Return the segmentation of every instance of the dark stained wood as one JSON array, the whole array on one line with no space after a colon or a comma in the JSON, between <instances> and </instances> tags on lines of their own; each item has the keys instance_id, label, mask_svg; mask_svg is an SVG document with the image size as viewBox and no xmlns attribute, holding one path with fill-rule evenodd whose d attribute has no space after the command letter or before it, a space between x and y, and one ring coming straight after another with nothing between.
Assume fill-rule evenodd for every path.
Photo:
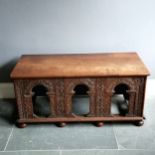
<instances>
[{"instance_id":1,"label":"dark stained wood","mask_svg":"<svg viewBox=\"0 0 155 155\"><path fill-rule=\"evenodd\" d=\"M16 78L38 78L71 77L97 77L118 76L136 76L149 75L149 73L145 66L136 53L108 53L104 54L81 54L75 55L77 54L71 55L26 55L22 56L11 74L11 77L15 79Z\"/></svg>"},{"instance_id":2,"label":"dark stained wood","mask_svg":"<svg viewBox=\"0 0 155 155\"><path fill-rule=\"evenodd\" d=\"M137 126L142 126L144 124L144 120L140 120L142 121L136 121L135 124Z\"/></svg>"},{"instance_id":3,"label":"dark stained wood","mask_svg":"<svg viewBox=\"0 0 155 155\"><path fill-rule=\"evenodd\" d=\"M65 127L66 125L66 123L64 122L61 122L57 123L57 126L60 127Z\"/></svg>"},{"instance_id":4,"label":"dark stained wood","mask_svg":"<svg viewBox=\"0 0 155 155\"><path fill-rule=\"evenodd\" d=\"M129 122L127 121L135 122L143 120L143 117L137 117L139 116L131 117L116 116L114 117L108 117L104 116L106 117L75 117L77 118L71 117L65 117L49 118L44 118L34 119L36 118L20 119L16 121L19 123L23 123L21 122L30 123L43 123L54 122L52 123L61 122L102 122L100 121L108 122L112 121L113 122Z\"/></svg>"},{"instance_id":5,"label":"dark stained wood","mask_svg":"<svg viewBox=\"0 0 155 155\"><path fill-rule=\"evenodd\" d=\"M96 126L99 127L101 127L105 124L102 122L96 122Z\"/></svg>"},{"instance_id":6,"label":"dark stained wood","mask_svg":"<svg viewBox=\"0 0 155 155\"><path fill-rule=\"evenodd\" d=\"M67 122L96 122L97 126L102 126L107 121L129 121L137 123L138 125L142 125L143 119L145 88L147 77L149 73L145 66L136 53L112 53L110 54L96 54L74 55L43 55L23 56L12 71L11 76L14 82L16 98L17 98L17 105L19 118L18 119L19 127L25 127L27 122L28 123L51 122L56 123L61 127L65 126ZM45 118L37 116L34 112L33 101L35 94L32 90L36 85L42 85L47 90L46 94L49 100L51 114ZM72 108L72 99L75 93L74 88L81 84L87 87L88 89L87 93L89 97L89 113L83 116L79 116L73 113ZM111 101L113 94L121 92L124 88L119 86L119 90L115 91L115 87L122 84L124 85L129 89L123 93L124 97L128 100L128 109L123 116L111 114Z\"/></svg>"},{"instance_id":7,"label":"dark stained wood","mask_svg":"<svg viewBox=\"0 0 155 155\"><path fill-rule=\"evenodd\" d=\"M24 128L28 125L25 123L17 123L17 126L20 128Z\"/></svg>"}]
</instances>

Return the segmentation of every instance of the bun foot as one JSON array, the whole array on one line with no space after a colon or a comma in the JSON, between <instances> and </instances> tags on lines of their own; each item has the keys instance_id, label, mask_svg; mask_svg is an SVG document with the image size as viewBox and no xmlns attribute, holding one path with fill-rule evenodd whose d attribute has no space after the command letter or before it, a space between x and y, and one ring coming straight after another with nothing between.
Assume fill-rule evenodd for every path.
<instances>
[{"instance_id":1,"label":"bun foot","mask_svg":"<svg viewBox=\"0 0 155 155\"><path fill-rule=\"evenodd\" d=\"M102 122L97 122L94 124L98 127L101 127L105 124Z\"/></svg>"},{"instance_id":2,"label":"bun foot","mask_svg":"<svg viewBox=\"0 0 155 155\"><path fill-rule=\"evenodd\" d=\"M24 128L28 125L25 123L17 123L17 127L22 128Z\"/></svg>"},{"instance_id":3,"label":"bun foot","mask_svg":"<svg viewBox=\"0 0 155 155\"><path fill-rule=\"evenodd\" d=\"M144 121L142 120L140 121L135 122L135 125L138 126L142 126L144 123Z\"/></svg>"},{"instance_id":4,"label":"bun foot","mask_svg":"<svg viewBox=\"0 0 155 155\"><path fill-rule=\"evenodd\" d=\"M65 127L66 125L66 123L65 122L61 122L56 125L59 127Z\"/></svg>"}]
</instances>

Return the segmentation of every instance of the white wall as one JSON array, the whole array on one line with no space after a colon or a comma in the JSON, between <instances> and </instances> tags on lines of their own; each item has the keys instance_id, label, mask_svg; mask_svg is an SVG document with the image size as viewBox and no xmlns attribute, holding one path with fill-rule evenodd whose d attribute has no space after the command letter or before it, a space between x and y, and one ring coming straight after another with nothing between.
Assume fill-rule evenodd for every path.
<instances>
[{"instance_id":1,"label":"white wall","mask_svg":"<svg viewBox=\"0 0 155 155\"><path fill-rule=\"evenodd\" d=\"M16 61L22 54L33 53L90 53L99 52L122 51L137 51L151 72L151 77L155 78L154 60L155 58L155 0L0 0L0 65L1 69L0 70L1 82L5 82L9 81L9 74Z\"/></svg>"}]
</instances>

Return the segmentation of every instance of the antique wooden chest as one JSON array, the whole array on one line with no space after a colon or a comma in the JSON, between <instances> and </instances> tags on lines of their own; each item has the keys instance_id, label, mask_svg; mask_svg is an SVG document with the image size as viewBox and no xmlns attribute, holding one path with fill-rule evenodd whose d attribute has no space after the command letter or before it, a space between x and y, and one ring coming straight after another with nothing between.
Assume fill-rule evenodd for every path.
<instances>
[{"instance_id":1,"label":"antique wooden chest","mask_svg":"<svg viewBox=\"0 0 155 155\"><path fill-rule=\"evenodd\" d=\"M59 124L59 126L65 126L66 122L93 122L100 126L102 126L105 121L131 121L139 125L143 125L143 119L144 101L146 80L149 73L146 67L135 52L129 52L127 53L116 53L94 54L77 54L55 55L23 55L16 65L11 74L14 84L19 118L17 120L19 127L25 127L27 123L46 122L54 122ZM73 106L73 98L79 94L88 97L88 112L82 114L74 113ZM36 100L38 96L43 96L47 98L49 110L47 115L39 115L35 109L36 104L37 105ZM117 113L112 113L112 101L116 96L121 98L121 100L117 100L116 104L121 112Z\"/></svg>"}]
</instances>

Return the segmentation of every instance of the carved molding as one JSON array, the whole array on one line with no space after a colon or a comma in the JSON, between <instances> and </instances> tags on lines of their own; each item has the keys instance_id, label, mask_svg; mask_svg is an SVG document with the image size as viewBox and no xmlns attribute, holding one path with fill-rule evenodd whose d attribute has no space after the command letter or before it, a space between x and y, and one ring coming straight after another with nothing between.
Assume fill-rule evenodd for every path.
<instances>
[{"instance_id":1,"label":"carved molding","mask_svg":"<svg viewBox=\"0 0 155 155\"><path fill-rule=\"evenodd\" d=\"M65 106L66 104L65 109L67 116L77 117L74 115L76 114L72 114L72 98L74 94L74 88L78 85L85 85L87 86L89 90L88 95L89 95L89 99L90 103L89 102L90 111L88 116L94 116L94 106L92 106L96 103L94 103L95 99L95 88L96 80L93 78L68 78L70 79L65 79L65 101L66 99Z\"/></svg>"},{"instance_id":2,"label":"carved molding","mask_svg":"<svg viewBox=\"0 0 155 155\"><path fill-rule=\"evenodd\" d=\"M27 94L31 93L33 88L38 85L42 85L49 90L47 91L51 93L52 93L56 92L54 90L54 82L56 81L52 80L42 79L37 79L33 80L34 79L30 80L23 80L23 83L25 87L24 93Z\"/></svg>"},{"instance_id":3,"label":"carved molding","mask_svg":"<svg viewBox=\"0 0 155 155\"><path fill-rule=\"evenodd\" d=\"M74 78L76 79L72 78L73 79L70 78L65 80L67 87L66 86L66 91L68 94L72 94L74 89L77 85L81 85L81 84L85 85L89 88L89 92L92 93L93 93L95 85L95 79L91 78Z\"/></svg>"},{"instance_id":4,"label":"carved molding","mask_svg":"<svg viewBox=\"0 0 155 155\"><path fill-rule=\"evenodd\" d=\"M126 84L129 88L131 90L135 90L135 85L136 87L135 83L136 85L135 80L134 78L107 78L108 86L108 88L106 90L109 92L113 92L114 89L117 85L122 84Z\"/></svg>"}]
</instances>

